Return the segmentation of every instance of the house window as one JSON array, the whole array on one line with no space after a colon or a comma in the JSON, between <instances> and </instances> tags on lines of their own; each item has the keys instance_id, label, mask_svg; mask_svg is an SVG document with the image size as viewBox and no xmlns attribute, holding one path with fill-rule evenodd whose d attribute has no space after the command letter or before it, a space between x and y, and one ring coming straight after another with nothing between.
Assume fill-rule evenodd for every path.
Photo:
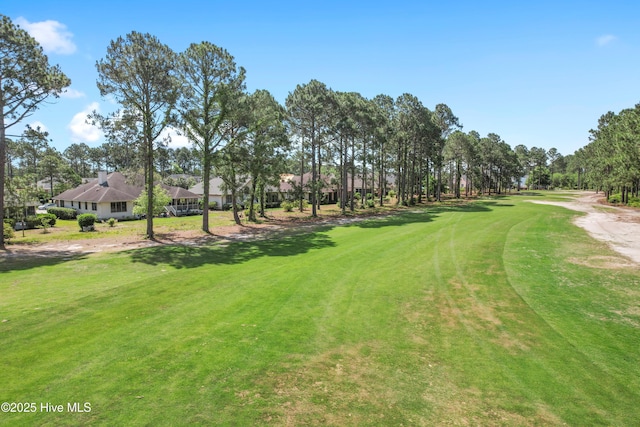
<instances>
[{"instance_id":1,"label":"house window","mask_svg":"<svg viewBox=\"0 0 640 427\"><path fill-rule=\"evenodd\" d=\"M92 203L92 209L93 211L97 211L97 203Z\"/></svg>"},{"instance_id":2,"label":"house window","mask_svg":"<svg viewBox=\"0 0 640 427\"><path fill-rule=\"evenodd\" d=\"M124 212L126 212L127 211L126 202L112 202L111 205L111 213Z\"/></svg>"},{"instance_id":3,"label":"house window","mask_svg":"<svg viewBox=\"0 0 640 427\"><path fill-rule=\"evenodd\" d=\"M60 200L60 207L65 207L65 205L64 200Z\"/></svg>"},{"instance_id":4,"label":"house window","mask_svg":"<svg viewBox=\"0 0 640 427\"><path fill-rule=\"evenodd\" d=\"M88 208L88 204L89 203L85 202L85 210L89 209Z\"/></svg>"},{"instance_id":5,"label":"house window","mask_svg":"<svg viewBox=\"0 0 640 427\"><path fill-rule=\"evenodd\" d=\"M74 203L75 202L71 201L71 207L74 207Z\"/></svg>"},{"instance_id":6,"label":"house window","mask_svg":"<svg viewBox=\"0 0 640 427\"><path fill-rule=\"evenodd\" d=\"M232 197L232 195L226 195L226 202L227 204L231 204L233 200Z\"/></svg>"}]
</instances>

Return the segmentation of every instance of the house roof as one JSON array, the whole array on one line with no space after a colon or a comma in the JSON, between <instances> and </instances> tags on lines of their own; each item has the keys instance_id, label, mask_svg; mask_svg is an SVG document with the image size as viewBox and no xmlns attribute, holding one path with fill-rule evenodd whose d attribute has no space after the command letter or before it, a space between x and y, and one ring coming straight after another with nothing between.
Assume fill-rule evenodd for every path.
<instances>
[{"instance_id":1,"label":"house roof","mask_svg":"<svg viewBox=\"0 0 640 427\"><path fill-rule=\"evenodd\" d=\"M287 175L283 175L279 185L280 191L285 192L294 190L292 183L300 185L300 175ZM323 186L322 191L328 192L329 191L335 191L335 186L331 185L331 181L333 177L328 175L320 174L318 177L320 181L324 182L325 185ZM302 175L302 182L304 186L312 180L312 172L308 172Z\"/></svg>"},{"instance_id":2,"label":"house roof","mask_svg":"<svg viewBox=\"0 0 640 427\"><path fill-rule=\"evenodd\" d=\"M214 177L209 180L209 196L220 196L225 195L230 193L222 190L224 186L224 182L221 177ZM199 183L190 188L189 191L199 196L204 194L204 182L199 182ZM243 185L244 186L248 185L249 181L248 179Z\"/></svg>"},{"instance_id":3,"label":"house roof","mask_svg":"<svg viewBox=\"0 0 640 427\"><path fill-rule=\"evenodd\" d=\"M179 187L170 186L162 184L161 187L168 192L172 199L180 199L199 198L199 195L186 189Z\"/></svg>"},{"instance_id":4,"label":"house roof","mask_svg":"<svg viewBox=\"0 0 640 427\"><path fill-rule=\"evenodd\" d=\"M73 189L68 190L54 197L54 200L103 203L125 201L132 201L139 197L145 187L126 184L126 178L119 172L114 172L107 175L105 183L99 184L99 179L94 179ZM168 192L172 199L181 199L198 198L198 195L186 189L162 184L161 186Z\"/></svg>"},{"instance_id":5,"label":"house roof","mask_svg":"<svg viewBox=\"0 0 640 427\"><path fill-rule=\"evenodd\" d=\"M130 201L136 199L144 188L127 184L124 176L119 172L113 172L107 176L106 182L100 184L98 179L94 179L73 189L68 190L54 197L54 200L76 201L83 202L94 202L98 203L105 202Z\"/></svg>"}]
</instances>

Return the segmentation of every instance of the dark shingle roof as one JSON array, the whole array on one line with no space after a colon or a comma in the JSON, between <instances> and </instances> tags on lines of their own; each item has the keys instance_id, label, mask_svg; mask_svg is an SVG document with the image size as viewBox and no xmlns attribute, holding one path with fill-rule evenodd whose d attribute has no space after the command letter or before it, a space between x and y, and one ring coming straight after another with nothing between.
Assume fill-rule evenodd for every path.
<instances>
[{"instance_id":1,"label":"dark shingle roof","mask_svg":"<svg viewBox=\"0 0 640 427\"><path fill-rule=\"evenodd\" d=\"M83 202L94 202L98 203L105 202L130 201L135 199L139 196L143 189L142 187L134 186L127 184L124 176L118 172L113 172L107 176L107 181L103 184L99 184L97 179L92 180L75 188L66 191L53 198L55 200L76 201Z\"/></svg>"}]
</instances>

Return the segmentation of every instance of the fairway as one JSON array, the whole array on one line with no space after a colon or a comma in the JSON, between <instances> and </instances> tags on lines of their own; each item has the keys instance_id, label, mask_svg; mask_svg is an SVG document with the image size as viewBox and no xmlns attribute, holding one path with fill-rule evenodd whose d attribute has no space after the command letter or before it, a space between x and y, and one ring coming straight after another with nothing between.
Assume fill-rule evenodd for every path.
<instances>
[{"instance_id":1,"label":"fairway","mask_svg":"<svg viewBox=\"0 0 640 427\"><path fill-rule=\"evenodd\" d=\"M0 260L0 401L33 405L31 413L0 413L0 425L421 425L628 426L640 424L640 271L571 223L577 213L558 207L528 203L524 197L514 196L457 204L441 204L411 208L398 214L256 241L233 241L205 246L174 245L64 258L5 259Z\"/></svg>"}]
</instances>

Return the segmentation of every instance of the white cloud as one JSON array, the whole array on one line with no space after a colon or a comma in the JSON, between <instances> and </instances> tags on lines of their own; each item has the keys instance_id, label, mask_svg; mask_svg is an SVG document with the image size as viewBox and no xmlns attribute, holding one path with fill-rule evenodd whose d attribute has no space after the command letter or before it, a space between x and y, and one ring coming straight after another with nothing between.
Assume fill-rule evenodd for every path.
<instances>
[{"instance_id":1,"label":"white cloud","mask_svg":"<svg viewBox=\"0 0 640 427\"><path fill-rule=\"evenodd\" d=\"M167 146L170 148L191 147L191 144L187 137L178 133L176 129L170 128L166 128L161 134L159 139L164 140L170 137L170 141Z\"/></svg>"},{"instance_id":2,"label":"white cloud","mask_svg":"<svg viewBox=\"0 0 640 427\"><path fill-rule=\"evenodd\" d=\"M74 115L74 116L68 126L72 134L71 139L75 142L94 142L102 137L102 132L98 127L86 122L88 114L94 111L99 111L99 103L94 102L89 105L82 111Z\"/></svg>"},{"instance_id":3,"label":"white cloud","mask_svg":"<svg viewBox=\"0 0 640 427\"><path fill-rule=\"evenodd\" d=\"M46 53L73 54L76 50L76 46L72 40L73 34L67 30L67 26L57 21L49 20L31 23L22 17L18 17L14 22L28 32L33 37L38 41Z\"/></svg>"},{"instance_id":4,"label":"white cloud","mask_svg":"<svg viewBox=\"0 0 640 427\"><path fill-rule=\"evenodd\" d=\"M597 46L602 47L611 43L616 40L617 40L617 37L613 35L609 34L605 35L604 35L597 38L596 41Z\"/></svg>"},{"instance_id":5,"label":"white cloud","mask_svg":"<svg viewBox=\"0 0 640 427\"><path fill-rule=\"evenodd\" d=\"M79 91L74 89L68 88L59 95L63 98L71 98L69 99L77 98L81 98L86 96L85 93Z\"/></svg>"}]
</instances>

